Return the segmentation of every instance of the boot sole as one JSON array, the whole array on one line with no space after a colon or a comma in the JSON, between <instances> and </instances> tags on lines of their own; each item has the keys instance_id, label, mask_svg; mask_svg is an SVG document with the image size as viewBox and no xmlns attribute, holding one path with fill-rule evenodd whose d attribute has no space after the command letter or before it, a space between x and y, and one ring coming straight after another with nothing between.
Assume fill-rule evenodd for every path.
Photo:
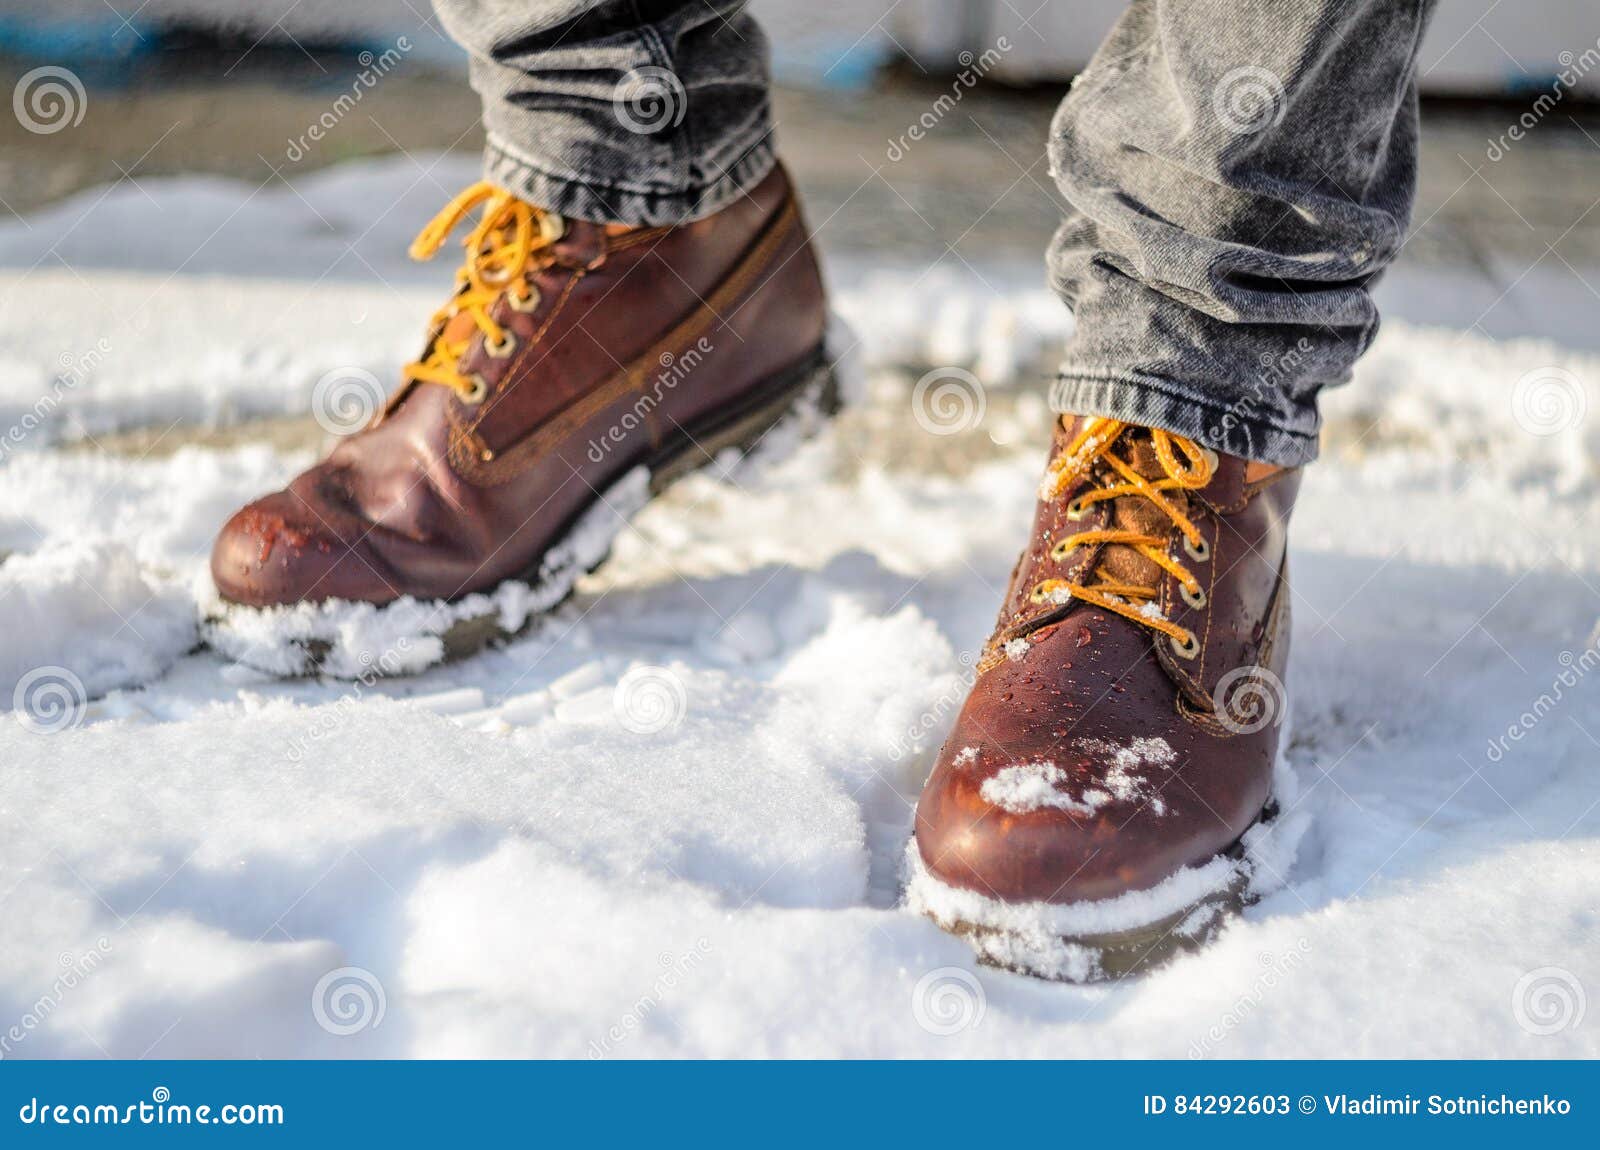
<instances>
[{"instance_id":1,"label":"boot sole","mask_svg":"<svg viewBox=\"0 0 1600 1150\"><path fill-rule=\"evenodd\" d=\"M1122 931L1054 936L1064 949L1084 951L1086 975L1079 976L1018 961L1006 961L1002 955L1018 953L1013 933L960 920L946 928L952 933L971 941L984 964L1047 980L1088 984L1119 981L1129 976L1147 973L1185 954L1197 952L1210 942L1228 921L1260 898L1250 892L1249 875L1239 872L1215 892L1144 925ZM1242 837L1218 856L1242 862L1244 855ZM1248 829L1271 822L1276 813L1275 804L1269 802Z\"/></svg>"},{"instance_id":2,"label":"boot sole","mask_svg":"<svg viewBox=\"0 0 1600 1150\"><path fill-rule=\"evenodd\" d=\"M828 339L803 360L753 387L748 401L686 430L679 429L649 457L625 472L624 483L643 467L648 473L648 499L600 527L606 536L597 550L586 536L598 533L586 517L614 502L600 499L570 520L534 564L487 591L426 605L410 599L383 605L354 604L344 601L255 608L216 600L202 614L202 637L205 645L227 658L282 678L322 675L353 679L411 674L478 653L488 644L520 636L570 598L579 578L600 568L610 555L611 545L636 510L688 475L714 469L729 475L778 464L803 443L814 438L849 399L829 347L840 342L842 332L833 320ZM331 614L341 608L355 608L364 622L378 620L392 608L404 606L409 613L460 615L441 630L423 630L420 655L396 660L370 649L348 650L338 644L344 628ZM535 605L509 626L495 594L518 584ZM272 629L274 621L298 633L271 640L257 636ZM463 614L459 608L468 603L480 605Z\"/></svg>"}]
</instances>

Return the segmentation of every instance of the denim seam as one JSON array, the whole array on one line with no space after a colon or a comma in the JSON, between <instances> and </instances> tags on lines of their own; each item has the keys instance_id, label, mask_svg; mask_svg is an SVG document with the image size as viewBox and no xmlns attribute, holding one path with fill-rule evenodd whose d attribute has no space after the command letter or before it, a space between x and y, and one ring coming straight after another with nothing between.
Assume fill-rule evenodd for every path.
<instances>
[{"instance_id":1,"label":"denim seam","mask_svg":"<svg viewBox=\"0 0 1600 1150\"><path fill-rule=\"evenodd\" d=\"M594 180L580 174L555 172L519 149L497 133L489 131L486 135L487 150L550 181L602 191L611 191L630 195L666 199L697 199L707 190L730 179L733 173L758 154L763 145L770 149L770 133L763 136L716 180L682 188Z\"/></svg>"},{"instance_id":2,"label":"denim seam","mask_svg":"<svg viewBox=\"0 0 1600 1150\"><path fill-rule=\"evenodd\" d=\"M690 183L691 159L695 154L690 126L692 122L688 105L688 93L679 80L679 88L683 93L684 102L681 133L674 131L666 142L671 150L674 170L682 175L680 186L669 190L668 194L683 194ZM666 45L653 25L646 23L636 0L630 0L630 6L638 23L637 34L642 47L654 66L664 69L676 79L677 73Z\"/></svg>"},{"instance_id":3,"label":"denim seam","mask_svg":"<svg viewBox=\"0 0 1600 1150\"><path fill-rule=\"evenodd\" d=\"M1056 373L1058 383L1083 383L1127 388L1156 396L1181 408L1198 409L1210 415L1231 416L1261 433L1263 438L1277 437L1305 447L1304 458L1308 460L1316 456L1320 441L1320 435L1289 429L1268 421L1240 416L1231 405L1220 405L1183 393L1180 383L1163 377L1143 372L1121 374L1075 369Z\"/></svg>"}]
</instances>

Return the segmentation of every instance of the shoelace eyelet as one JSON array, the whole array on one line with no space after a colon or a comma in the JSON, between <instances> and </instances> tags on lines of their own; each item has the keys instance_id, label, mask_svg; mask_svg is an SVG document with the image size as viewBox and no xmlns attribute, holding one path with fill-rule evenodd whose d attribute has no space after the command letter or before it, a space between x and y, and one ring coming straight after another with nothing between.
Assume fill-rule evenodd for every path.
<instances>
[{"instance_id":1,"label":"shoelace eyelet","mask_svg":"<svg viewBox=\"0 0 1600 1150\"><path fill-rule=\"evenodd\" d=\"M539 230L540 238L547 243L554 243L565 236L567 229L567 224L563 216L551 211L544 211L539 218Z\"/></svg>"},{"instance_id":2,"label":"shoelace eyelet","mask_svg":"<svg viewBox=\"0 0 1600 1150\"><path fill-rule=\"evenodd\" d=\"M1191 542L1187 536L1183 536L1183 547L1185 551L1192 559L1202 562L1209 560L1211 553L1210 545L1203 537L1198 545Z\"/></svg>"},{"instance_id":3,"label":"shoelace eyelet","mask_svg":"<svg viewBox=\"0 0 1600 1150\"><path fill-rule=\"evenodd\" d=\"M1066 511L1066 518L1070 521L1080 521L1090 513L1090 507L1083 503L1080 497L1069 502Z\"/></svg>"},{"instance_id":4,"label":"shoelace eyelet","mask_svg":"<svg viewBox=\"0 0 1600 1150\"><path fill-rule=\"evenodd\" d=\"M483 343L485 353L490 357L496 359L504 359L509 357L517 345L517 339L511 331L504 331L502 340L497 343L486 338Z\"/></svg>"},{"instance_id":5,"label":"shoelace eyelet","mask_svg":"<svg viewBox=\"0 0 1600 1150\"><path fill-rule=\"evenodd\" d=\"M1193 660L1199 652L1199 644L1198 639L1191 631L1186 641L1181 643L1177 637L1169 637L1170 644L1175 654L1186 660Z\"/></svg>"},{"instance_id":6,"label":"shoelace eyelet","mask_svg":"<svg viewBox=\"0 0 1600 1150\"><path fill-rule=\"evenodd\" d=\"M474 406L482 403L487 397L489 390L489 383L482 374L475 373L469 377L470 391L460 394L461 402Z\"/></svg>"},{"instance_id":7,"label":"shoelace eyelet","mask_svg":"<svg viewBox=\"0 0 1600 1150\"><path fill-rule=\"evenodd\" d=\"M508 306L514 311L525 314L534 312L540 304L541 298L539 291L535 288L530 286L527 296L523 299L515 293L508 293L507 298Z\"/></svg>"},{"instance_id":8,"label":"shoelace eyelet","mask_svg":"<svg viewBox=\"0 0 1600 1150\"><path fill-rule=\"evenodd\" d=\"M1061 540L1052 546L1051 555L1054 560L1061 561L1077 546L1077 540L1075 536Z\"/></svg>"},{"instance_id":9,"label":"shoelace eyelet","mask_svg":"<svg viewBox=\"0 0 1600 1150\"><path fill-rule=\"evenodd\" d=\"M1207 602L1207 597L1203 589L1197 590L1191 594L1187 586L1180 584L1180 598L1191 608L1197 610L1203 609Z\"/></svg>"}]
</instances>

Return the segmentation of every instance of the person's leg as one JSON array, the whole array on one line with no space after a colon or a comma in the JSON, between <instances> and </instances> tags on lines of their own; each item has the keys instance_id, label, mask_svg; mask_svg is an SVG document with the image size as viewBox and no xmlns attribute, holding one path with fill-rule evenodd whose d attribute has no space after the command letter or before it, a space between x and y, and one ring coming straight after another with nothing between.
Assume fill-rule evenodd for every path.
<instances>
[{"instance_id":1,"label":"person's leg","mask_svg":"<svg viewBox=\"0 0 1600 1150\"><path fill-rule=\"evenodd\" d=\"M1404 241L1413 200L1418 130L1414 61L1433 0L1135 0L1056 114L1050 150L1054 177L1073 210L1056 235L1049 259L1053 284L1075 313L1076 327L1052 395L1057 410L1113 417L1192 436L1223 452L1285 465L1307 462L1317 454L1318 389L1342 382L1375 334L1378 317L1368 290Z\"/></svg>"},{"instance_id":2,"label":"person's leg","mask_svg":"<svg viewBox=\"0 0 1600 1150\"><path fill-rule=\"evenodd\" d=\"M1414 59L1429 5L1421 0L1136 0L1058 113L1052 147L1056 178L1075 210L1056 236L1050 266L1077 322L1052 398L1062 412L1030 534L972 689L919 800L909 901L1004 965L1061 978L1115 977L1199 942L1229 908L1281 873L1294 825L1273 815L1288 644L1287 531L1303 464L1316 454L1318 388L1341 381L1372 338L1377 320L1368 288L1403 243L1412 197L1417 135Z\"/></svg>"},{"instance_id":3,"label":"person's leg","mask_svg":"<svg viewBox=\"0 0 1600 1150\"><path fill-rule=\"evenodd\" d=\"M471 53L471 82L483 99L486 179L543 208L574 218L639 225L676 224L713 214L758 183L774 166L767 47L764 35L740 0L433 0L446 31Z\"/></svg>"}]
</instances>

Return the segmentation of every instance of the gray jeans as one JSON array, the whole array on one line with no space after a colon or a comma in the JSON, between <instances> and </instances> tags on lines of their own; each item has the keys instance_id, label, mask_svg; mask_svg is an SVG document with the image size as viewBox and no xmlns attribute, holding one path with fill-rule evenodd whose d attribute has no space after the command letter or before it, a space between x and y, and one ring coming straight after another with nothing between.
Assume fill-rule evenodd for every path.
<instances>
[{"instance_id":1,"label":"gray jeans","mask_svg":"<svg viewBox=\"0 0 1600 1150\"><path fill-rule=\"evenodd\" d=\"M1057 112L1048 144L1053 176L1072 209L1048 249L1049 276L1077 320L1051 395L1055 408L1168 429L1253 460L1293 465L1316 456L1319 389L1345 381L1378 327L1370 286L1404 244L1414 193L1418 127L1414 60L1434 0L1134 0ZM736 0L433 0L448 31L468 49L488 131L487 177L541 205L575 217L638 224L673 224L716 212L766 175L774 162L765 37Z\"/></svg>"}]
</instances>

